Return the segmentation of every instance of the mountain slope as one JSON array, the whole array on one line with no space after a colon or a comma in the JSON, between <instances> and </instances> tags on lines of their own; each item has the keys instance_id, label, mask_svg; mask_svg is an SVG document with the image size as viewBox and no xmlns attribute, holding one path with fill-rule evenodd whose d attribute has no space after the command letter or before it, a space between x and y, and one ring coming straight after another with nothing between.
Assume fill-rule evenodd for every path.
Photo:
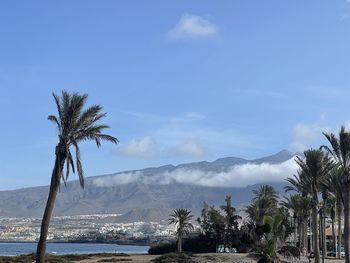
<instances>
[{"instance_id":1,"label":"mountain slope","mask_svg":"<svg viewBox=\"0 0 350 263\"><path fill-rule=\"evenodd\" d=\"M276 164L292 159L293 154L283 151L274 155L255 160L248 160L232 157L222 158L212 162L203 162L183 164L176 166L169 165L156 168L149 168L138 171L132 171L102 176L86 178L86 185L84 190L80 189L78 181L69 182L66 187L62 186L54 211L54 215L109 214L124 214L112 220L121 222L144 221L156 221L167 218L172 209L182 207L190 209L198 214L204 202L215 205L222 204L226 195L231 195L234 205L238 208L249 202L252 197L252 191L257 185L242 187L224 187L200 185L173 180L168 182L158 182L159 175L165 178L172 173L180 174L180 178L185 171L199 171L211 174L224 172L230 175L230 169L238 165L267 163ZM0 216L7 217L41 217L43 212L48 192L47 186L7 191L0 191ZM281 191L284 185L283 181L271 184ZM97 183L106 180L106 184ZM270 182L268 177L265 182ZM150 179L145 182L145 178ZM119 179L124 179L121 183Z\"/></svg>"}]
</instances>

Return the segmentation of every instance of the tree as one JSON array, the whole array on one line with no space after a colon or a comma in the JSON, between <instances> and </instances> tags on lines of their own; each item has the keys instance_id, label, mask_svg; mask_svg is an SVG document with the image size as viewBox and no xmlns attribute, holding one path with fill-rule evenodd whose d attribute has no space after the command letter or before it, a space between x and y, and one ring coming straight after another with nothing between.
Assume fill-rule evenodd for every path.
<instances>
[{"instance_id":1,"label":"tree","mask_svg":"<svg viewBox=\"0 0 350 263\"><path fill-rule=\"evenodd\" d=\"M274 262L276 258L277 254L276 253L278 240L279 242L284 243L287 237L291 233L290 231L291 229L289 223L289 214L287 209L283 207L276 209L276 214L273 216L268 215L264 216L263 220L263 224L266 226L259 245L259 250L262 255L265 262Z\"/></svg>"},{"instance_id":2,"label":"tree","mask_svg":"<svg viewBox=\"0 0 350 263\"><path fill-rule=\"evenodd\" d=\"M323 146L332 156L335 160L339 168L339 178L341 187L340 188L340 196L342 200L344 212L344 237L345 259L345 263L350 263L350 133L346 131L344 126L342 126L339 132L338 137L332 133L323 133L330 145L330 147L325 145Z\"/></svg>"},{"instance_id":3,"label":"tree","mask_svg":"<svg viewBox=\"0 0 350 263\"><path fill-rule=\"evenodd\" d=\"M254 239L254 245L257 249L261 244L261 239L264 233L266 232L269 225L264 224L264 216L273 216L277 211L278 198L278 194L276 190L272 186L266 185L262 185L257 189L252 191L255 195L253 199L251 204L247 206L246 211L249 221L247 226L248 226L253 241Z\"/></svg>"},{"instance_id":4,"label":"tree","mask_svg":"<svg viewBox=\"0 0 350 263\"><path fill-rule=\"evenodd\" d=\"M224 250L227 246L228 247L232 248L235 244L233 243L238 243L238 238L237 240L238 234L238 220L242 218L240 216L236 214L236 209L232 206L231 201L231 196L226 196L225 200L226 204L221 206L221 211L222 209L225 214L225 223L224 244Z\"/></svg>"},{"instance_id":5,"label":"tree","mask_svg":"<svg viewBox=\"0 0 350 263\"><path fill-rule=\"evenodd\" d=\"M248 217L257 225L261 225L263 222L263 217L267 215L271 216L276 212L278 200L278 194L276 190L271 186L267 185L263 185L258 188L259 189L253 190L254 195L256 196L252 199L252 203L247 207L246 212L248 213Z\"/></svg>"},{"instance_id":6,"label":"tree","mask_svg":"<svg viewBox=\"0 0 350 263\"><path fill-rule=\"evenodd\" d=\"M332 236L332 248L334 252L336 249L336 238L335 229L336 211L336 197L334 196L328 196L326 200L325 201L325 214L330 216L331 220Z\"/></svg>"},{"instance_id":7,"label":"tree","mask_svg":"<svg viewBox=\"0 0 350 263\"><path fill-rule=\"evenodd\" d=\"M295 225L297 225L297 230L299 237L299 247L300 251L306 251L307 247L307 225L308 221L309 213L312 207L312 201L308 196L304 196L300 194L294 194L289 197L285 197L285 199L282 203L282 205L289 209L293 211L295 216L295 221L296 221Z\"/></svg>"},{"instance_id":8,"label":"tree","mask_svg":"<svg viewBox=\"0 0 350 263\"><path fill-rule=\"evenodd\" d=\"M178 238L178 253L182 253L182 239L184 235L189 233L190 231L194 229L193 225L190 222L193 216L192 214L191 216L191 211L184 209L175 209L169 220L169 224L174 224L176 227L176 231Z\"/></svg>"},{"instance_id":9,"label":"tree","mask_svg":"<svg viewBox=\"0 0 350 263\"><path fill-rule=\"evenodd\" d=\"M335 167L332 171L329 177L328 176L326 180L324 183L324 187L331 193L335 196L336 201L335 207L336 207L335 211L337 216L338 234L338 251L337 256L340 260L341 256L341 251L340 249L342 241L342 225L341 220L342 222L343 198L342 190L343 186L343 178L341 169L339 167Z\"/></svg>"},{"instance_id":10,"label":"tree","mask_svg":"<svg viewBox=\"0 0 350 263\"><path fill-rule=\"evenodd\" d=\"M94 140L98 148L101 146L101 141L108 141L116 144L119 141L114 137L101 132L110 126L99 124L99 121L105 117L107 113L101 113L102 109L101 105L94 105L86 109L84 107L88 96L75 93L70 93L63 91L61 97L57 96L54 92L53 96L57 107L58 116L52 115L48 116L48 120L52 121L57 127L59 140L55 150L55 161L52 173L50 188L41 226L40 237L37 248L36 263L45 262L45 257L47 237L49 225L57 194L62 180L66 185L70 171L74 173L77 171L81 187L84 187L84 176L79 145L82 141ZM75 159L72 154L71 147L75 149Z\"/></svg>"},{"instance_id":11,"label":"tree","mask_svg":"<svg viewBox=\"0 0 350 263\"><path fill-rule=\"evenodd\" d=\"M333 169L334 165L328 156L321 150L312 149L304 151L305 158L296 157L296 162L299 167L298 176L294 176L294 178L288 178L287 181L291 183L292 186L286 187L286 190L294 190L298 191L302 194L311 196L312 201L312 226L313 240L315 259L315 263L319 263L320 261L319 237L318 232L318 205L319 207L318 195L322 186L330 172Z\"/></svg>"},{"instance_id":12,"label":"tree","mask_svg":"<svg viewBox=\"0 0 350 263\"><path fill-rule=\"evenodd\" d=\"M224 241L225 233L225 218L214 206L210 206L206 203L204 201L204 206L202 210L201 211L201 217L197 219L198 223L200 224L201 228L203 231L205 236L209 239L214 239L216 248L220 242Z\"/></svg>"}]
</instances>

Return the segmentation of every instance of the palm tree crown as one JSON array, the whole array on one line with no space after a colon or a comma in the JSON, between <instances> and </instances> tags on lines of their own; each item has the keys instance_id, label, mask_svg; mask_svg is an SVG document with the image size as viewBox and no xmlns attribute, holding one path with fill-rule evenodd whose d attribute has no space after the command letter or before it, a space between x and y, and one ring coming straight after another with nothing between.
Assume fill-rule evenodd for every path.
<instances>
[{"instance_id":1,"label":"palm tree crown","mask_svg":"<svg viewBox=\"0 0 350 263\"><path fill-rule=\"evenodd\" d=\"M104 140L116 143L119 141L115 137L101 133L104 129L109 128L109 126L97 123L107 114L105 113L101 113L102 109L101 105L94 105L86 109L83 109L88 96L86 94L82 95L75 93L70 94L70 93L63 91L61 99L54 92L53 96L57 105L58 116L53 115L49 115L48 119L57 125L59 141L58 147L56 149L56 153L60 152L65 160L66 168L66 173L64 177L61 170L60 172L62 179L66 184L69 174L71 168L74 174L75 172L75 166L79 177L80 185L84 188L84 175L81 160L81 156L79 147L79 143L83 141L92 140L96 142L97 147L101 147L101 141ZM70 148L72 145L75 149L75 163L73 159Z\"/></svg>"},{"instance_id":2,"label":"palm tree crown","mask_svg":"<svg viewBox=\"0 0 350 263\"><path fill-rule=\"evenodd\" d=\"M177 229L177 233L182 235L184 234L188 234L194 228L193 226L190 222L193 217L193 215L191 215L191 211L190 211L186 209L175 209L173 213L173 214L170 215L169 224L175 224Z\"/></svg>"},{"instance_id":3,"label":"palm tree crown","mask_svg":"<svg viewBox=\"0 0 350 263\"><path fill-rule=\"evenodd\" d=\"M251 204L247 206L246 212L247 212L249 218L257 225L259 225L263 223L263 217L267 215L271 216L276 212L278 200L278 192L271 186L267 185L263 185L258 188L258 189L252 191L255 195L255 196L252 200Z\"/></svg>"}]
</instances>

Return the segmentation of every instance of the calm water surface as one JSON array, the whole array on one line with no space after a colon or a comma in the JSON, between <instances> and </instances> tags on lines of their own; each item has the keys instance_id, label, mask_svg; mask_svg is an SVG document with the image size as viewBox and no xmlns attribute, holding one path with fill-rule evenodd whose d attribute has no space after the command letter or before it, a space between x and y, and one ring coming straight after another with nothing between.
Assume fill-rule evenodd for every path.
<instances>
[{"instance_id":1,"label":"calm water surface","mask_svg":"<svg viewBox=\"0 0 350 263\"><path fill-rule=\"evenodd\" d=\"M79 243L48 243L47 249L47 253L54 253L59 255L66 254L77 254L100 253L104 252L109 253L124 253L143 254L148 252L149 246L120 245L110 244L101 244ZM36 243L0 243L0 255L5 256L27 254L32 253L36 251Z\"/></svg>"}]
</instances>

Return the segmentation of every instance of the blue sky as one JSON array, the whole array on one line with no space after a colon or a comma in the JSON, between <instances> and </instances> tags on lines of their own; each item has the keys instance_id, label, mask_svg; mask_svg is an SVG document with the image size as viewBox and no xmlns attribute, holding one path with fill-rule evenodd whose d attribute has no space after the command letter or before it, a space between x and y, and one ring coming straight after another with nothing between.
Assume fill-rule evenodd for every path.
<instances>
[{"instance_id":1,"label":"blue sky","mask_svg":"<svg viewBox=\"0 0 350 263\"><path fill-rule=\"evenodd\" d=\"M0 163L0 189L10 189L49 183L54 156L54 148L57 141L55 127L45 118L56 111L51 93L65 90L89 93L89 103L100 103L109 114L105 121L111 126L110 133L117 136L121 142L117 147L106 144L98 151L92 143L82 145L85 174L90 176L137 168L202 160L211 160L226 156L253 158L274 153L282 149L297 151L323 143L321 131L337 131L341 125L349 123L350 73L350 2L343 0L303 0L179 1L83 1L0 1L0 117L2 121Z\"/></svg>"}]
</instances>

